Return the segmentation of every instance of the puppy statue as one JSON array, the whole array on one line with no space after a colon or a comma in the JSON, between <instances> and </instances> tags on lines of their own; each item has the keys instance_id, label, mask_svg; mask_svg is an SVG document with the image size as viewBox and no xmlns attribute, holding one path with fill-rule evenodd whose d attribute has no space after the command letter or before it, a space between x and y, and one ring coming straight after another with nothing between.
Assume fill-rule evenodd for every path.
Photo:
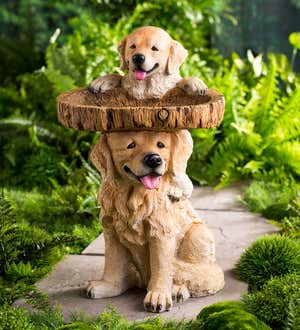
<instances>
[{"instance_id":1,"label":"puppy statue","mask_svg":"<svg viewBox=\"0 0 300 330\"><path fill-rule=\"evenodd\" d=\"M127 73L123 76L116 74L109 74L94 80L89 87L91 91L95 93L107 91L117 87L123 87L129 94L138 99L156 98L160 98L169 90L175 87L179 87L190 95L203 95L207 92L207 87L204 82L197 78L186 78L182 79L179 72L179 68L188 54L187 50L178 42L172 39L167 32L158 27L148 26L144 26L135 30L121 41L118 47L120 63L120 68Z\"/></svg>"},{"instance_id":2,"label":"puppy statue","mask_svg":"<svg viewBox=\"0 0 300 330\"><path fill-rule=\"evenodd\" d=\"M124 76L117 74L109 74L98 78L93 81L89 87L90 91L94 93L104 92L119 87L123 87L129 94L138 99L160 98L169 90L175 87L182 88L188 95L205 95L207 88L203 81L195 77L182 79L179 72L179 68L187 56L188 52L180 43L172 39L168 33L161 28L150 26L145 26L137 29L130 34L121 41L118 47L120 63L120 68L127 72ZM175 201L182 197L187 198L191 196L193 186L190 180L183 170L175 168L173 183L170 187L170 195ZM192 151L192 139L188 137L190 145L188 149ZM190 134L186 132L182 132L185 136Z\"/></svg>"}]
</instances>

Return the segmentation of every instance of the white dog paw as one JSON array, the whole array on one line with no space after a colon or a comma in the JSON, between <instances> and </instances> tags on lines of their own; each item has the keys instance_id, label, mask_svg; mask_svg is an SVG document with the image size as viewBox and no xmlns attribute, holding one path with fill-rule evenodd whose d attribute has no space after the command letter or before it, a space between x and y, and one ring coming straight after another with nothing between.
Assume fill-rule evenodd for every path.
<instances>
[{"instance_id":1,"label":"white dog paw","mask_svg":"<svg viewBox=\"0 0 300 330\"><path fill-rule=\"evenodd\" d=\"M90 91L94 93L99 93L99 92L103 93L105 92L121 86L121 76L117 74L110 74L108 75L104 75L106 76L96 78L90 85L89 88Z\"/></svg>"},{"instance_id":2,"label":"white dog paw","mask_svg":"<svg viewBox=\"0 0 300 330\"><path fill-rule=\"evenodd\" d=\"M169 199L173 202L179 201L180 199L183 195L183 190L176 186L172 186L171 185L170 190L168 194Z\"/></svg>"},{"instance_id":3,"label":"white dog paw","mask_svg":"<svg viewBox=\"0 0 300 330\"><path fill-rule=\"evenodd\" d=\"M99 280L101 281L91 281L88 286L86 290L86 293L89 298L94 299L98 299L102 298L113 297L121 294L122 290L111 283L108 282L103 280Z\"/></svg>"},{"instance_id":4,"label":"white dog paw","mask_svg":"<svg viewBox=\"0 0 300 330\"><path fill-rule=\"evenodd\" d=\"M156 290L149 290L144 300L144 306L145 310L151 312L155 313L159 313L170 310L172 306L172 300L171 296L169 292L164 292L160 290L154 291Z\"/></svg>"},{"instance_id":5,"label":"white dog paw","mask_svg":"<svg viewBox=\"0 0 300 330\"><path fill-rule=\"evenodd\" d=\"M190 293L186 286L184 285L173 285L172 292L172 299L180 303L183 302L189 298L190 298Z\"/></svg>"},{"instance_id":6,"label":"white dog paw","mask_svg":"<svg viewBox=\"0 0 300 330\"><path fill-rule=\"evenodd\" d=\"M202 96L206 95L208 88L204 82L198 78L197 77L193 77L191 78L185 78L180 81L177 86L181 88L189 95L198 95Z\"/></svg>"},{"instance_id":7,"label":"white dog paw","mask_svg":"<svg viewBox=\"0 0 300 330\"><path fill-rule=\"evenodd\" d=\"M179 201L181 197L188 198L190 198L191 195L193 190L193 185L191 181L187 175L185 174L181 174L183 175L177 175L173 177L172 182L168 196L171 201Z\"/></svg>"}]
</instances>

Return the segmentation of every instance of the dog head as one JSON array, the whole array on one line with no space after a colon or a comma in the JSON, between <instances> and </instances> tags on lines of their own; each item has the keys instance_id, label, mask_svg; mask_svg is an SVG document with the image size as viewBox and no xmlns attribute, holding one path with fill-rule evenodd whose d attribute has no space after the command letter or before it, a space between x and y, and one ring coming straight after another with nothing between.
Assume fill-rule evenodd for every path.
<instances>
[{"instance_id":1,"label":"dog head","mask_svg":"<svg viewBox=\"0 0 300 330\"><path fill-rule=\"evenodd\" d=\"M118 48L120 60L120 67L124 70L128 70L129 74L133 75L136 80L143 80L157 73L171 74L176 73L187 55L187 50L178 42L172 39L167 32L160 28L151 26L145 26L135 30L121 41Z\"/></svg>"},{"instance_id":2,"label":"dog head","mask_svg":"<svg viewBox=\"0 0 300 330\"><path fill-rule=\"evenodd\" d=\"M121 178L126 181L130 182L131 185L143 185L145 189L157 189L160 183L160 178L167 174L176 175L181 171L185 172L187 161L191 153L192 147L192 143L189 136L184 130L176 132L154 132L148 131L138 132L134 131L130 132L113 132L103 134L99 142L92 151L91 155L91 159L100 172L104 181L112 181Z\"/></svg>"}]
</instances>

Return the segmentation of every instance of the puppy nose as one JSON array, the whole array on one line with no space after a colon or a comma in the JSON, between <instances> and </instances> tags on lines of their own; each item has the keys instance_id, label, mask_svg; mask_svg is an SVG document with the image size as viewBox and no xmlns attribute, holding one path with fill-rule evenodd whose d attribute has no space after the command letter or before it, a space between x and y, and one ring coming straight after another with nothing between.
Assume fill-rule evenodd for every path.
<instances>
[{"instance_id":1,"label":"puppy nose","mask_svg":"<svg viewBox=\"0 0 300 330\"><path fill-rule=\"evenodd\" d=\"M138 65L139 64L143 64L145 61L145 56L143 54L137 53L138 54L134 54L132 57L133 62Z\"/></svg>"},{"instance_id":2,"label":"puppy nose","mask_svg":"<svg viewBox=\"0 0 300 330\"><path fill-rule=\"evenodd\" d=\"M155 168L161 165L162 164L162 160L160 156L157 154L149 154L145 156L144 160L144 164L151 168Z\"/></svg>"}]
</instances>

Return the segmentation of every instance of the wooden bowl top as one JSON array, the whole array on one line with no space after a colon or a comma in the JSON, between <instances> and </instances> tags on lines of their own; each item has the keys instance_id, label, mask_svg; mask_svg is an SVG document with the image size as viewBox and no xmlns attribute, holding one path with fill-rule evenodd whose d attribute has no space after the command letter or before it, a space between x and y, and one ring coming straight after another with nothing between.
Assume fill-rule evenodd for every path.
<instances>
[{"instance_id":1,"label":"wooden bowl top","mask_svg":"<svg viewBox=\"0 0 300 330\"><path fill-rule=\"evenodd\" d=\"M107 92L95 94L89 92L87 88L79 88L60 94L57 98L58 119L62 125L79 130L102 131L141 130L164 130L198 128L211 128L219 125L223 118L225 103L223 95L214 90L208 90L207 95L203 96L189 96L182 90L178 88L174 88L167 93L160 99L156 99L138 100L128 95L125 90L121 88L117 88Z\"/></svg>"}]
</instances>

